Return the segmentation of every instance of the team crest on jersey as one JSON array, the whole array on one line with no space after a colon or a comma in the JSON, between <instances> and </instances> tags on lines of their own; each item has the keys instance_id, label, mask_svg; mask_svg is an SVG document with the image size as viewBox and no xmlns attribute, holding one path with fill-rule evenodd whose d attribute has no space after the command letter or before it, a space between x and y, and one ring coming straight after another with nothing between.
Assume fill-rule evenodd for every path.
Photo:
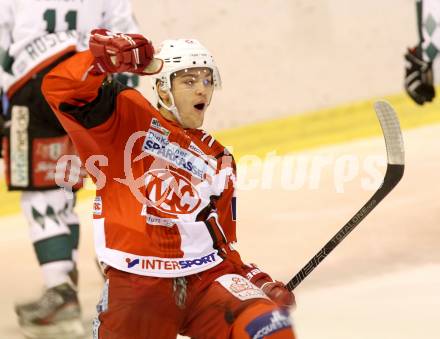
<instances>
[{"instance_id":1,"label":"team crest on jersey","mask_svg":"<svg viewBox=\"0 0 440 339\"><path fill-rule=\"evenodd\" d=\"M240 275L232 274L227 274L216 279L220 284L236 297L242 301L255 298L267 298L263 291L257 287L248 280Z\"/></svg>"},{"instance_id":2,"label":"team crest on jersey","mask_svg":"<svg viewBox=\"0 0 440 339\"><path fill-rule=\"evenodd\" d=\"M181 147L176 143L169 141L167 137L162 134L150 129L144 142L143 147L143 151L153 155L168 162L175 167L179 168L189 173L193 176L199 179L204 179L206 174L213 176L215 173L215 169L211 168L201 159L191 152Z\"/></svg>"},{"instance_id":3,"label":"team crest on jersey","mask_svg":"<svg viewBox=\"0 0 440 339\"><path fill-rule=\"evenodd\" d=\"M162 212L173 215L184 214L191 214L201 205L201 198L195 186L186 178L182 175L174 171L167 169L156 169L146 173L145 183L148 201L148 205Z\"/></svg>"}]
</instances>

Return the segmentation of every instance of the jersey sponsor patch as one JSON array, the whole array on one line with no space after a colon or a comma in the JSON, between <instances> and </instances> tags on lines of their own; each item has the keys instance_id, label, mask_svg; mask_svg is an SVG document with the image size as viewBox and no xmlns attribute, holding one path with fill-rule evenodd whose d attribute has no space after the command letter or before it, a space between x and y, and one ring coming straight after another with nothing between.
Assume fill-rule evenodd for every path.
<instances>
[{"instance_id":1,"label":"jersey sponsor patch","mask_svg":"<svg viewBox=\"0 0 440 339\"><path fill-rule=\"evenodd\" d=\"M165 135L165 136L169 136L170 132L170 131L161 125L158 119L154 118L152 118L150 126L159 132Z\"/></svg>"},{"instance_id":2,"label":"jersey sponsor patch","mask_svg":"<svg viewBox=\"0 0 440 339\"><path fill-rule=\"evenodd\" d=\"M156 216L148 215L146 220L149 225L154 225L158 226L171 227L175 224L175 220L173 219L157 217Z\"/></svg>"},{"instance_id":3,"label":"jersey sponsor patch","mask_svg":"<svg viewBox=\"0 0 440 339\"><path fill-rule=\"evenodd\" d=\"M264 292L248 280L240 275L234 274L228 274L220 277L216 279L220 284L232 294L239 299L243 301L245 300L257 298L263 298L268 299Z\"/></svg>"},{"instance_id":4,"label":"jersey sponsor patch","mask_svg":"<svg viewBox=\"0 0 440 339\"><path fill-rule=\"evenodd\" d=\"M27 187L30 183L28 172L29 170L29 138L28 129L30 118L29 108L25 106L15 106L12 107L11 115L10 146L10 183L12 186L23 187Z\"/></svg>"},{"instance_id":5,"label":"jersey sponsor patch","mask_svg":"<svg viewBox=\"0 0 440 339\"><path fill-rule=\"evenodd\" d=\"M269 312L255 319L250 323L246 327L246 331L252 339L261 339L272 334L287 328L293 327L291 321L288 310L274 310L276 311Z\"/></svg>"},{"instance_id":6,"label":"jersey sponsor patch","mask_svg":"<svg viewBox=\"0 0 440 339\"><path fill-rule=\"evenodd\" d=\"M102 201L102 197L100 196L96 196L94 200L93 207L93 214L96 215L102 215L103 206Z\"/></svg>"},{"instance_id":7,"label":"jersey sponsor patch","mask_svg":"<svg viewBox=\"0 0 440 339\"><path fill-rule=\"evenodd\" d=\"M216 251L207 255L193 258L169 258L147 257L129 257L125 258L125 266L128 272L137 272L142 274L151 273L162 273L166 272L170 273L174 272L197 271L202 271L199 269L204 267L208 268L216 265L223 260L218 256Z\"/></svg>"},{"instance_id":8,"label":"jersey sponsor patch","mask_svg":"<svg viewBox=\"0 0 440 339\"><path fill-rule=\"evenodd\" d=\"M202 156L206 154L195 144L196 143L191 142L188 148L191 151L198 155L201 155Z\"/></svg>"},{"instance_id":9,"label":"jersey sponsor patch","mask_svg":"<svg viewBox=\"0 0 440 339\"><path fill-rule=\"evenodd\" d=\"M57 173L57 163L61 156L70 153L68 152L74 153L73 149L71 149L71 142L67 135L64 136L51 138L34 138L32 145L33 186L36 187L47 187L56 185L55 177ZM72 163L71 162L63 164L63 177L61 181L68 184L71 177L69 172L72 171ZM79 168L73 168L73 170L79 170ZM62 166L61 161L58 165ZM73 182L72 186L76 183L77 182Z\"/></svg>"},{"instance_id":10,"label":"jersey sponsor patch","mask_svg":"<svg viewBox=\"0 0 440 339\"><path fill-rule=\"evenodd\" d=\"M204 179L206 173L212 176L216 173L213 168L209 174L209 167L204 161L187 150L182 148L176 143L170 142L166 136L152 130L149 130L143 145L143 151L153 155L170 163L176 167L184 170L199 179Z\"/></svg>"}]
</instances>

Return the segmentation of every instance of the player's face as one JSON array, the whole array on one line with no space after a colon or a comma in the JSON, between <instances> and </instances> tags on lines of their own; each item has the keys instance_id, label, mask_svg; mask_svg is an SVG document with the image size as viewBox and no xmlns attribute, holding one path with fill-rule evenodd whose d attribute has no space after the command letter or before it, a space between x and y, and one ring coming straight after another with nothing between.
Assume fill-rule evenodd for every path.
<instances>
[{"instance_id":1,"label":"player's face","mask_svg":"<svg viewBox=\"0 0 440 339\"><path fill-rule=\"evenodd\" d=\"M198 128L202 126L205 112L211 100L213 92L213 79L211 69L201 67L182 70L176 73L172 80L172 92L176 106L180 114L182 124L184 128Z\"/></svg>"}]
</instances>

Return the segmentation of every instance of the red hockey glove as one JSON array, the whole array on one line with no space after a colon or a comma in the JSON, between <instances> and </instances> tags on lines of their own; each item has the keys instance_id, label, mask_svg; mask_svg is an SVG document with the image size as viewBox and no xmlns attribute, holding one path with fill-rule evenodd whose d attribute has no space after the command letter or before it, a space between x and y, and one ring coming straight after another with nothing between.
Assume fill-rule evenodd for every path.
<instances>
[{"instance_id":1,"label":"red hockey glove","mask_svg":"<svg viewBox=\"0 0 440 339\"><path fill-rule=\"evenodd\" d=\"M263 272L255 265L251 263L251 265L245 267L245 271L247 279L251 281L255 285L261 289L274 302L281 307L296 307L295 297L293 293L287 290L287 289L283 283L279 281L274 281L268 274Z\"/></svg>"},{"instance_id":2,"label":"red hockey glove","mask_svg":"<svg viewBox=\"0 0 440 339\"><path fill-rule=\"evenodd\" d=\"M133 34L113 33L105 29L96 29L91 32L91 36L89 42L89 47L91 52L95 57L94 67L90 72L96 75L106 73L115 73L128 72L143 75L149 75L157 73L162 69L163 61L159 59L154 58L154 48L151 42L140 34Z\"/></svg>"}]
</instances>

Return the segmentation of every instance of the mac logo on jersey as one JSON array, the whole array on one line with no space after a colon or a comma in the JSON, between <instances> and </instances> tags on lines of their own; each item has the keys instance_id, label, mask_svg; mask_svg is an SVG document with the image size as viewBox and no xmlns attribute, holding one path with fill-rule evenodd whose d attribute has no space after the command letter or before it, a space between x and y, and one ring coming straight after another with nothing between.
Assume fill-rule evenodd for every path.
<instances>
[{"instance_id":1,"label":"mac logo on jersey","mask_svg":"<svg viewBox=\"0 0 440 339\"><path fill-rule=\"evenodd\" d=\"M147 172L145 180L146 192L149 205L165 213L178 214L189 214L195 211L201 203L201 198L195 186L186 178L175 171L162 169L158 169Z\"/></svg>"}]
</instances>

